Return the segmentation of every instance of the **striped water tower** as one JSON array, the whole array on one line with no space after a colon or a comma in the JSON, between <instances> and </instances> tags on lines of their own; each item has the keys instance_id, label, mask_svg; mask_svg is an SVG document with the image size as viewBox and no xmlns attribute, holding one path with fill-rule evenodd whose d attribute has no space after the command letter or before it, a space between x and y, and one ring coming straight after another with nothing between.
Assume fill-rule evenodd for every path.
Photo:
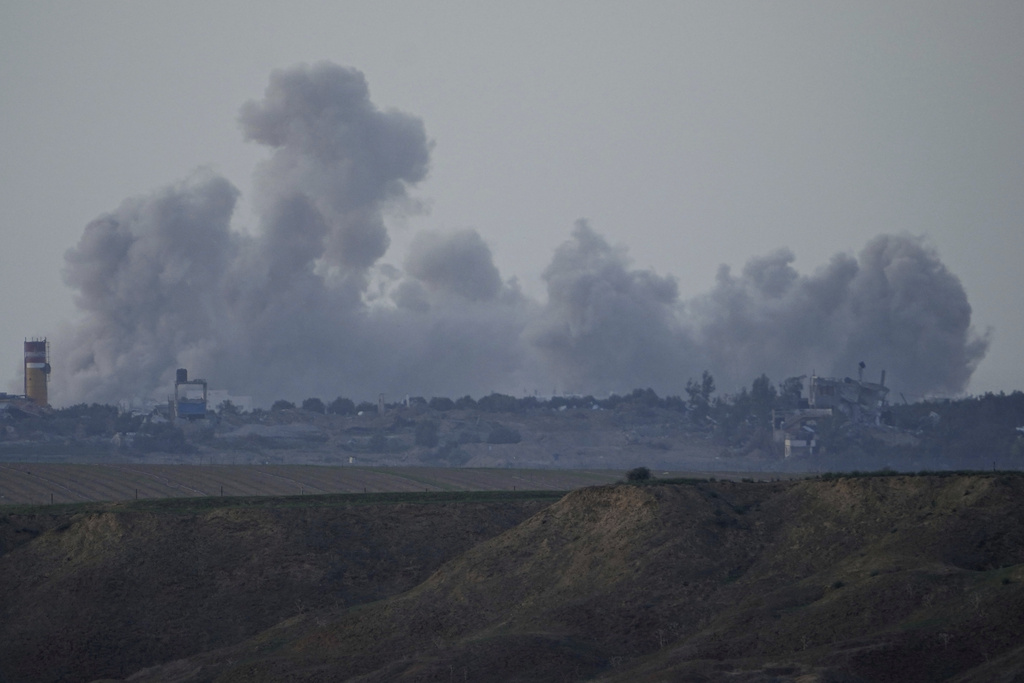
<instances>
[{"instance_id":1,"label":"striped water tower","mask_svg":"<svg viewBox=\"0 0 1024 683\"><path fill-rule=\"evenodd\" d=\"M48 343L45 338L40 340L25 340L24 345L24 393L27 398L43 408L48 405L48 396L47 385L50 369L48 354Z\"/></svg>"}]
</instances>

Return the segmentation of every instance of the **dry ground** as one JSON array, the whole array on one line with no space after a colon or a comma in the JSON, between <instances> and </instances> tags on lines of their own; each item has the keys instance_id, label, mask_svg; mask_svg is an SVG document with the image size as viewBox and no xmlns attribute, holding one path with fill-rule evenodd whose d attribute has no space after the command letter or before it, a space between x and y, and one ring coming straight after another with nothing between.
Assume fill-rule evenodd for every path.
<instances>
[{"instance_id":1,"label":"dry ground","mask_svg":"<svg viewBox=\"0 0 1024 683\"><path fill-rule=\"evenodd\" d=\"M566 491L585 486L615 482L623 477L623 472L604 470L538 470L417 467L383 468L348 466L284 465L178 465L123 463L99 463L83 464L13 462L0 464L0 505L66 503L184 497L278 496L353 493L437 491L535 490Z\"/></svg>"},{"instance_id":2,"label":"dry ground","mask_svg":"<svg viewBox=\"0 0 1024 683\"><path fill-rule=\"evenodd\" d=\"M24 517L6 517L0 573L4 578L1 671L10 680L85 680L107 675L136 681L530 681L545 680L660 681L1019 681L1024 649L1024 476L868 477L766 483L694 482L648 486L605 486L576 490L557 502L533 501L355 505L234 506L160 512L129 505L50 519L40 510L30 530ZM133 658L116 664L117 653L131 650Z\"/></svg>"}]
</instances>

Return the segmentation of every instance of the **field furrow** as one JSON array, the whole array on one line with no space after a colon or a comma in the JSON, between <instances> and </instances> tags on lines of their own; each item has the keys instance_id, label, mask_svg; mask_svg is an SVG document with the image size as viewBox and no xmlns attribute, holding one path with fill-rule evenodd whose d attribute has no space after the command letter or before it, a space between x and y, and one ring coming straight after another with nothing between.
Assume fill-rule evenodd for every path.
<instances>
[{"instance_id":1,"label":"field furrow","mask_svg":"<svg viewBox=\"0 0 1024 683\"><path fill-rule=\"evenodd\" d=\"M53 502L58 502L57 493L64 493L63 489L55 485L47 479L33 473L31 468L36 466L10 465L0 465L0 502L5 504L12 503L22 503L43 504Z\"/></svg>"},{"instance_id":2,"label":"field furrow","mask_svg":"<svg viewBox=\"0 0 1024 683\"><path fill-rule=\"evenodd\" d=\"M368 468L347 466L297 465L217 465L0 463L0 504L38 504L139 499L220 496L288 496L304 494L414 492L432 491L565 490L611 482L622 478L619 472L593 470L536 470L439 468L423 467L399 468Z\"/></svg>"}]
</instances>

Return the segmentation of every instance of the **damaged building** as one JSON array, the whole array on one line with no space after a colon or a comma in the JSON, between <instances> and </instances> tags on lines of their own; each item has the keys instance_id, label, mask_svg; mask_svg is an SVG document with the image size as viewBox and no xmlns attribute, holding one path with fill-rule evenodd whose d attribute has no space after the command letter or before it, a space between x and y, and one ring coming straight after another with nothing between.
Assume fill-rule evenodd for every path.
<instances>
[{"instance_id":1,"label":"damaged building","mask_svg":"<svg viewBox=\"0 0 1024 683\"><path fill-rule=\"evenodd\" d=\"M782 446L785 458L816 454L819 450L817 420L829 417L838 412L856 424L876 426L880 424L889 389L885 385L885 370L882 371L879 384L863 381L864 362L859 365L858 380L847 377L841 379L820 377L814 374L810 377L807 401L799 409L784 411L773 411L773 442Z\"/></svg>"},{"instance_id":2,"label":"damaged building","mask_svg":"<svg viewBox=\"0 0 1024 683\"><path fill-rule=\"evenodd\" d=\"M839 379L811 376L809 387L809 406L813 409L831 408L843 414L854 423L878 426L881 422L881 416L889 389L885 385L885 370L882 371L879 383L863 382L864 363L860 363L859 379L847 378Z\"/></svg>"},{"instance_id":3,"label":"damaged building","mask_svg":"<svg viewBox=\"0 0 1024 683\"><path fill-rule=\"evenodd\" d=\"M833 416L832 408L801 408L787 411L773 411L773 441L783 447L783 454L785 458L803 455L813 455L818 452L819 445L818 440L817 420Z\"/></svg>"}]
</instances>

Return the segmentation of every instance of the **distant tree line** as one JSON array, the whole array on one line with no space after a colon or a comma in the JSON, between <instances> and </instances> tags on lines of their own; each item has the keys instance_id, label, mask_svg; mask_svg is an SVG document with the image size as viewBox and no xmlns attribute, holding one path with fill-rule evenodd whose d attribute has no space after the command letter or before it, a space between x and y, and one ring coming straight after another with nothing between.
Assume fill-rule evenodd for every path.
<instances>
[{"instance_id":1,"label":"distant tree line","mask_svg":"<svg viewBox=\"0 0 1024 683\"><path fill-rule=\"evenodd\" d=\"M116 406L95 403L89 404L82 403L55 410L47 414L22 419L11 425L19 441L29 441L38 440L44 443L52 443L54 439L65 440L71 444L92 443L113 446L111 440L116 434L131 435L116 447L140 453L159 451L180 453L194 450L181 428L166 420L151 420L146 416L120 411Z\"/></svg>"},{"instance_id":2,"label":"distant tree line","mask_svg":"<svg viewBox=\"0 0 1024 683\"><path fill-rule=\"evenodd\" d=\"M736 393L719 395L713 375L707 371L687 381L682 395L660 396L649 387L603 398L590 396L516 397L495 392L480 398L416 397L407 401L422 414L413 421L415 446L437 450L439 457L456 461L462 458L458 446L470 442L517 443L522 437L516 430L491 419L478 433L464 432L457 440L441 442L439 414L459 410L470 410L497 415L550 411L606 410L623 412L630 420L655 419L659 410L671 412L693 432L740 456L756 449L771 450L771 412L800 407L804 388L802 377L790 377L776 385L764 373ZM892 467L903 470L934 468L1019 468L1024 466L1024 413L1024 393L1017 391L955 399L892 403L883 414L883 421L906 438L887 441L880 432L852 424L842 414L819 420L814 429L822 448L821 465L840 468L854 464L862 470ZM119 411L116 406L83 403L52 411L42 416L0 417L0 447L9 442L106 443L116 434L130 435L118 447L139 452L161 451L187 452L201 435L192 430L188 440L179 425L160 418ZM274 402L269 411L258 409L246 414L228 400L216 407L215 415L224 420L261 421L274 412L299 411L312 415L339 415L376 414L377 404L338 397L328 402L313 396L297 404L283 399ZM384 452L392 447L388 441L370 445ZM387 410L398 409L402 404L390 403Z\"/></svg>"},{"instance_id":3,"label":"distant tree line","mask_svg":"<svg viewBox=\"0 0 1024 683\"><path fill-rule=\"evenodd\" d=\"M1018 428L1024 428L1024 392L1015 391L1010 394L992 393L953 400L928 400L915 403L901 403L892 405L890 420L894 427L914 434L921 440L914 450L895 448L894 452L910 457L920 453L926 461L941 463L949 467L1002 468L1018 468L1024 466L1024 433Z\"/></svg>"},{"instance_id":4,"label":"distant tree line","mask_svg":"<svg viewBox=\"0 0 1024 683\"><path fill-rule=\"evenodd\" d=\"M892 466L909 467L942 465L952 467L1024 467L1024 433L1016 428L1024 426L1024 393L1017 391L1009 395L1004 394L890 405L882 414L885 425L915 437L913 443L890 444L879 437L879 433L851 423L843 414L817 420L816 437L823 448L823 464L861 463L861 468ZM410 399L410 403L440 413L457 410L512 414L545 411L582 410L607 410L628 411L635 420L653 416L654 409L675 413L695 431L735 454L772 449L772 413L806 406L803 377L788 377L777 385L764 373L734 394L718 394L713 374L704 371L700 377L688 379L682 395L659 396L652 388L639 388L623 395L613 394L605 398L574 395L541 398L534 396L516 397L496 392L477 399L467 395L456 399L440 397ZM367 402L357 404L341 396L325 406L320 399L308 399L302 403L303 410L341 415L376 412L377 405ZM438 442L436 422L428 420L417 423L416 444L427 448L446 447ZM489 443L515 443L521 437L502 428L492 429L486 439ZM401 404L388 404L387 409L399 408Z\"/></svg>"}]
</instances>

